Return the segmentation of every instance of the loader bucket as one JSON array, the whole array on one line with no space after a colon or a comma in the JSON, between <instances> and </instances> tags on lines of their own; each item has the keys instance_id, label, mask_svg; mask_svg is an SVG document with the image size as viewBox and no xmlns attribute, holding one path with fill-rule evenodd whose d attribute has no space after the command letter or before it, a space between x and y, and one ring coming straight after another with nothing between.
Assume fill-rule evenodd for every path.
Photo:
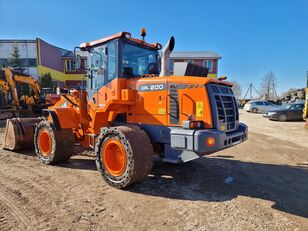
<instances>
[{"instance_id":1,"label":"loader bucket","mask_svg":"<svg viewBox=\"0 0 308 231\"><path fill-rule=\"evenodd\" d=\"M4 141L4 145L3 148L11 150L19 150L23 149L34 148L34 136L35 128L36 124L40 122L43 118L14 118L12 119L8 119L6 125Z\"/></svg>"}]
</instances>

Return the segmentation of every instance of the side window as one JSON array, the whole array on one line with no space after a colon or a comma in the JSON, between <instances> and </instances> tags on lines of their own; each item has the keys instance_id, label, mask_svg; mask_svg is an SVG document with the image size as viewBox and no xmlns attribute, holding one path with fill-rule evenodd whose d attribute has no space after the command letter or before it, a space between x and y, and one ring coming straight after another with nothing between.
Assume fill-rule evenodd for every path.
<instances>
[{"instance_id":1,"label":"side window","mask_svg":"<svg viewBox=\"0 0 308 231\"><path fill-rule=\"evenodd\" d=\"M108 51L108 66L107 83L115 78L116 78L116 47L115 43L111 43L107 45Z\"/></svg>"},{"instance_id":2,"label":"side window","mask_svg":"<svg viewBox=\"0 0 308 231\"><path fill-rule=\"evenodd\" d=\"M91 82L91 88L94 89L98 89L102 86L104 85L104 80L106 69L106 68L105 47L100 47L94 49L91 54L91 68L93 79Z\"/></svg>"},{"instance_id":3,"label":"side window","mask_svg":"<svg viewBox=\"0 0 308 231\"><path fill-rule=\"evenodd\" d=\"M256 102L256 105L261 106L264 104L261 102Z\"/></svg>"},{"instance_id":4,"label":"side window","mask_svg":"<svg viewBox=\"0 0 308 231\"><path fill-rule=\"evenodd\" d=\"M297 110L296 105L292 105L290 108L290 110L296 110L296 108Z\"/></svg>"},{"instance_id":5,"label":"side window","mask_svg":"<svg viewBox=\"0 0 308 231\"><path fill-rule=\"evenodd\" d=\"M303 110L304 106L303 104L296 104L298 105L294 105L294 109L292 110Z\"/></svg>"},{"instance_id":6,"label":"side window","mask_svg":"<svg viewBox=\"0 0 308 231\"><path fill-rule=\"evenodd\" d=\"M271 104L268 102L264 102L265 107L266 106L270 106Z\"/></svg>"}]
</instances>

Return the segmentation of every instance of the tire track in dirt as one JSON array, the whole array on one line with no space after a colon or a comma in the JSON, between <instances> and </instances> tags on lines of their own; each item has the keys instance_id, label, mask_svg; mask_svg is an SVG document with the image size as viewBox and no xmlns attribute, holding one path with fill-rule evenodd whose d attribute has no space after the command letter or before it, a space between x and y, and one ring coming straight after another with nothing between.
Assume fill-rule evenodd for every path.
<instances>
[{"instance_id":1,"label":"tire track in dirt","mask_svg":"<svg viewBox=\"0 0 308 231\"><path fill-rule=\"evenodd\" d=\"M12 227L26 230L30 225L24 212L24 211L17 206L16 205L16 200L12 199L10 194L5 192L1 187L0 189L0 212L1 210L0 217L0 230L10 230Z\"/></svg>"}]
</instances>

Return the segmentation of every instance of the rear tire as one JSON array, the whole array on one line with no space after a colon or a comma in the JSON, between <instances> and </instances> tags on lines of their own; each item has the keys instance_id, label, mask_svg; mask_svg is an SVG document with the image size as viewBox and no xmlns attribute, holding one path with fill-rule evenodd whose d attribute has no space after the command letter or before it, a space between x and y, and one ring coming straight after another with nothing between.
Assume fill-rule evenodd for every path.
<instances>
[{"instance_id":1,"label":"rear tire","mask_svg":"<svg viewBox=\"0 0 308 231\"><path fill-rule=\"evenodd\" d=\"M253 108L251 111L254 113L257 113L258 111L258 109L257 108Z\"/></svg>"},{"instance_id":2,"label":"rear tire","mask_svg":"<svg viewBox=\"0 0 308 231\"><path fill-rule=\"evenodd\" d=\"M34 137L34 142L35 150L36 154L41 162L48 165L57 163L65 161L69 159L72 155L74 150L75 140L74 136L72 131L67 129L57 130L56 129L54 124L47 121L43 120L36 127Z\"/></svg>"},{"instance_id":3,"label":"rear tire","mask_svg":"<svg viewBox=\"0 0 308 231\"><path fill-rule=\"evenodd\" d=\"M102 129L101 133L98 137L95 150L96 156L96 165L104 180L111 186L117 188L124 188L143 179L151 172L153 164L153 156L154 154L152 145L148 136L139 126L120 126L119 127L107 128Z\"/></svg>"},{"instance_id":4,"label":"rear tire","mask_svg":"<svg viewBox=\"0 0 308 231\"><path fill-rule=\"evenodd\" d=\"M279 121L284 121L282 122L287 121L287 116L285 114L281 114L280 116L279 114Z\"/></svg>"}]
</instances>

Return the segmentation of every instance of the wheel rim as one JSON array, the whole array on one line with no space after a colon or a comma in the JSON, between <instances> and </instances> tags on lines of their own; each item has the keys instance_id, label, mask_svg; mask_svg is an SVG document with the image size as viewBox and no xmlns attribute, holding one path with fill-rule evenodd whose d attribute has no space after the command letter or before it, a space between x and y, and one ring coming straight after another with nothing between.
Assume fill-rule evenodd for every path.
<instances>
[{"instance_id":1,"label":"wheel rim","mask_svg":"<svg viewBox=\"0 0 308 231\"><path fill-rule=\"evenodd\" d=\"M280 118L280 120L285 121L286 119L286 115L281 115Z\"/></svg>"},{"instance_id":2,"label":"wheel rim","mask_svg":"<svg viewBox=\"0 0 308 231\"><path fill-rule=\"evenodd\" d=\"M39 137L38 141L40 150L44 157L45 156L49 156L51 152L52 148L52 140L50 134L47 130L43 130L39 135Z\"/></svg>"},{"instance_id":3,"label":"wheel rim","mask_svg":"<svg viewBox=\"0 0 308 231\"><path fill-rule=\"evenodd\" d=\"M119 140L115 139L110 139L104 143L102 151L102 155L103 163L107 171L113 176L121 176L124 172L126 168L126 162L127 164L126 156L126 152L122 144Z\"/></svg>"}]
</instances>

